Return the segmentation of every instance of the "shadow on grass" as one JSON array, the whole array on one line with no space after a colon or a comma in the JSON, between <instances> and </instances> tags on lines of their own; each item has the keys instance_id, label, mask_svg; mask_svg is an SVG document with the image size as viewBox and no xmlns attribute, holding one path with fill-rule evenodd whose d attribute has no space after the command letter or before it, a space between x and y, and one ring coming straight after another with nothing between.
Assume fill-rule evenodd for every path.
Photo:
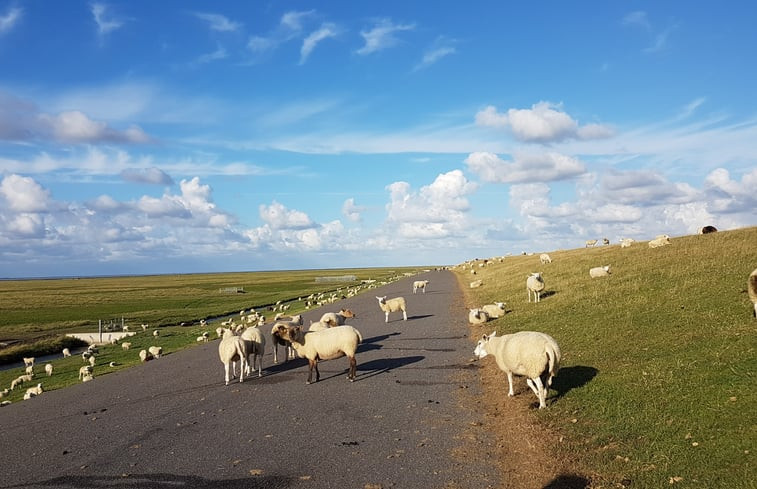
<instances>
[{"instance_id":1,"label":"shadow on grass","mask_svg":"<svg viewBox=\"0 0 757 489\"><path fill-rule=\"evenodd\" d=\"M582 387L590 382L599 372L596 368L585 366L571 366L560 369L558 374L554 379L551 388L557 392L557 398L561 398L571 390Z\"/></svg>"},{"instance_id":2,"label":"shadow on grass","mask_svg":"<svg viewBox=\"0 0 757 489\"><path fill-rule=\"evenodd\" d=\"M590 481L582 476L572 475L561 475L557 477L544 486L543 489L584 489L589 487Z\"/></svg>"}]
</instances>

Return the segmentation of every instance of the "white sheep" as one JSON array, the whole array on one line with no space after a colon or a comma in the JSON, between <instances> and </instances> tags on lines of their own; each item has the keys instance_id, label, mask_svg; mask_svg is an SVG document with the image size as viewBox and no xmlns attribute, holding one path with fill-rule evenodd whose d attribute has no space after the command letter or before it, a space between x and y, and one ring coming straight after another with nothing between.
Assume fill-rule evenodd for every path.
<instances>
[{"instance_id":1,"label":"white sheep","mask_svg":"<svg viewBox=\"0 0 757 489\"><path fill-rule=\"evenodd\" d=\"M91 375L93 372L93 367L89 365L85 365L87 366L82 366L79 370L79 374L78 376L80 380L86 375L89 374Z\"/></svg>"},{"instance_id":2,"label":"white sheep","mask_svg":"<svg viewBox=\"0 0 757 489\"><path fill-rule=\"evenodd\" d=\"M53 370L54 368L52 363L47 363L45 366L45 371L47 375L48 376L52 376Z\"/></svg>"},{"instance_id":3,"label":"white sheep","mask_svg":"<svg viewBox=\"0 0 757 489\"><path fill-rule=\"evenodd\" d=\"M524 331L497 337L495 331L490 335L483 335L474 351L474 355L480 359L492 354L495 358L498 367L507 374L509 385L509 396L514 396L513 383L513 374L526 376L528 385L538 397L540 409L546 407L546 399L547 391L559 369L561 354L558 344L552 337L544 333L529 331Z\"/></svg>"},{"instance_id":4,"label":"white sheep","mask_svg":"<svg viewBox=\"0 0 757 489\"><path fill-rule=\"evenodd\" d=\"M748 278L747 285L748 295L754 306L754 314L756 319L757 317L757 269L753 270Z\"/></svg>"},{"instance_id":5,"label":"white sheep","mask_svg":"<svg viewBox=\"0 0 757 489\"><path fill-rule=\"evenodd\" d=\"M93 368L96 364L96 358L93 354L92 356L90 356L88 360L89 363Z\"/></svg>"},{"instance_id":6,"label":"white sheep","mask_svg":"<svg viewBox=\"0 0 757 489\"><path fill-rule=\"evenodd\" d=\"M348 357L349 361L348 380L354 381L356 374L356 360L355 356L358 344L362 342L363 338L359 331L350 325L343 325L319 331L305 333L300 326L289 329L283 328L280 333L289 340L299 357L309 359L309 372L307 384L311 384L313 369L316 373L316 383L320 378L317 361L338 358L344 355Z\"/></svg>"},{"instance_id":7,"label":"white sheep","mask_svg":"<svg viewBox=\"0 0 757 489\"><path fill-rule=\"evenodd\" d=\"M492 304L487 304L481 307L482 310L487 313L489 317L493 319L501 317L505 315L506 311L506 302L495 302Z\"/></svg>"},{"instance_id":8,"label":"white sheep","mask_svg":"<svg viewBox=\"0 0 757 489\"><path fill-rule=\"evenodd\" d=\"M479 279L474 281L469 284L470 288L477 288L482 286L483 284L483 280Z\"/></svg>"},{"instance_id":9,"label":"white sheep","mask_svg":"<svg viewBox=\"0 0 757 489\"><path fill-rule=\"evenodd\" d=\"M528 302L531 302L531 294L533 291L534 297L534 302L540 302L541 292L545 287L545 283L543 278L540 272L535 272L530 274L527 278L526 284L528 296Z\"/></svg>"},{"instance_id":10,"label":"white sheep","mask_svg":"<svg viewBox=\"0 0 757 489\"><path fill-rule=\"evenodd\" d=\"M595 239L591 239L593 240L587 240L585 243L585 247L592 247L596 245L597 244L597 240Z\"/></svg>"},{"instance_id":11,"label":"white sheep","mask_svg":"<svg viewBox=\"0 0 757 489\"><path fill-rule=\"evenodd\" d=\"M94 379L94 375L91 373L86 373L81 379L82 382L86 382L90 381Z\"/></svg>"},{"instance_id":12,"label":"white sheep","mask_svg":"<svg viewBox=\"0 0 757 489\"><path fill-rule=\"evenodd\" d=\"M35 387L28 388L25 393L23 399L26 400L30 399L32 397L41 395L43 393L42 384L38 383L39 384Z\"/></svg>"},{"instance_id":13,"label":"white sheep","mask_svg":"<svg viewBox=\"0 0 757 489\"><path fill-rule=\"evenodd\" d=\"M309 326L308 331L318 331L332 327L333 326L329 323L325 323L321 321L317 321L315 322L311 322Z\"/></svg>"},{"instance_id":14,"label":"white sheep","mask_svg":"<svg viewBox=\"0 0 757 489\"><path fill-rule=\"evenodd\" d=\"M18 377L12 381L10 386L10 390L14 390L17 386L22 384L25 382L31 382L33 378L33 376L26 374Z\"/></svg>"},{"instance_id":15,"label":"white sheep","mask_svg":"<svg viewBox=\"0 0 757 489\"><path fill-rule=\"evenodd\" d=\"M483 310L479 308L473 308L475 309L470 309L468 319L470 324L483 324L489 320L489 315Z\"/></svg>"},{"instance_id":16,"label":"white sheep","mask_svg":"<svg viewBox=\"0 0 757 489\"><path fill-rule=\"evenodd\" d=\"M152 360L152 356L147 350L143 349L144 350L140 350L139 355L141 363L142 362L144 362Z\"/></svg>"},{"instance_id":17,"label":"white sheep","mask_svg":"<svg viewBox=\"0 0 757 489\"><path fill-rule=\"evenodd\" d=\"M132 345L132 343L130 342L122 342L121 345L123 350L129 350Z\"/></svg>"},{"instance_id":18,"label":"white sheep","mask_svg":"<svg viewBox=\"0 0 757 489\"><path fill-rule=\"evenodd\" d=\"M589 270L590 277L593 278L605 277L611 275L610 269L610 265L599 267L594 267Z\"/></svg>"},{"instance_id":19,"label":"white sheep","mask_svg":"<svg viewBox=\"0 0 757 489\"><path fill-rule=\"evenodd\" d=\"M552 260L549 254L545 253L542 253L540 256L540 263L543 264L547 264L552 262Z\"/></svg>"},{"instance_id":20,"label":"white sheep","mask_svg":"<svg viewBox=\"0 0 757 489\"><path fill-rule=\"evenodd\" d=\"M33 375L34 373L34 366L32 365L30 365L25 368L25 373Z\"/></svg>"},{"instance_id":21,"label":"white sheep","mask_svg":"<svg viewBox=\"0 0 757 489\"><path fill-rule=\"evenodd\" d=\"M149 346L148 351L153 357L157 359L161 357L163 353L162 348L163 347L157 346Z\"/></svg>"},{"instance_id":22,"label":"white sheep","mask_svg":"<svg viewBox=\"0 0 757 489\"><path fill-rule=\"evenodd\" d=\"M247 370L246 374L249 376L255 369L256 361L258 366L258 377L262 377L262 362L265 352L266 340L261 330L256 326L246 328L241 337L245 344L247 355ZM252 364L250 365L249 356L252 355Z\"/></svg>"},{"instance_id":23,"label":"white sheep","mask_svg":"<svg viewBox=\"0 0 757 489\"><path fill-rule=\"evenodd\" d=\"M236 369L234 364L240 361L240 383L244 381L245 372L247 369L247 353L245 343L240 336L234 335L232 331L228 329L224 332L223 337L219 343L218 351L220 359L224 366L225 380L225 385L229 384L231 378L235 377L234 373Z\"/></svg>"},{"instance_id":24,"label":"white sheep","mask_svg":"<svg viewBox=\"0 0 757 489\"><path fill-rule=\"evenodd\" d=\"M327 324L331 326L336 326L345 325L347 318L355 318L356 316L351 310L347 309L342 309L336 313L330 312L324 313L321 318L319 322Z\"/></svg>"},{"instance_id":25,"label":"white sheep","mask_svg":"<svg viewBox=\"0 0 757 489\"><path fill-rule=\"evenodd\" d=\"M635 241L633 238L622 238L620 241L621 244L621 248L626 248L631 246Z\"/></svg>"},{"instance_id":26,"label":"white sheep","mask_svg":"<svg viewBox=\"0 0 757 489\"><path fill-rule=\"evenodd\" d=\"M25 367L31 366L33 367L35 362L35 358L33 357L23 357L23 360Z\"/></svg>"},{"instance_id":27,"label":"white sheep","mask_svg":"<svg viewBox=\"0 0 757 489\"><path fill-rule=\"evenodd\" d=\"M406 303L404 297L398 297L387 300L386 296L380 297L376 296L381 310L385 312L385 322L388 323L389 312L395 312L402 311L403 315L403 320L407 321Z\"/></svg>"},{"instance_id":28,"label":"white sheep","mask_svg":"<svg viewBox=\"0 0 757 489\"><path fill-rule=\"evenodd\" d=\"M288 328L303 325L302 315L296 315L291 317L291 320L287 321L278 321L274 323L271 330L271 334L274 358L274 364L278 364L278 346L284 346L286 355L285 361L296 358L294 350L291 346L290 342L279 334L279 326L284 326Z\"/></svg>"},{"instance_id":29,"label":"white sheep","mask_svg":"<svg viewBox=\"0 0 757 489\"><path fill-rule=\"evenodd\" d=\"M602 241L603 245L608 245L610 244L610 240L607 238L603 238Z\"/></svg>"},{"instance_id":30,"label":"white sheep","mask_svg":"<svg viewBox=\"0 0 757 489\"><path fill-rule=\"evenodd\" d=\"M660 247L671 244L670 239L668 235L659 235L648 243L649 248L655 248Z\"/></svg>"},{"instance_id":31,"label":"white sheep","mask_svg":"<svg viewBox=\"0 0 757 489\"><path fill-rule=\"evenodd\" d=\"M159 332L157 329L155 330L154 330L152 334L153 334L154 337L158 337L160 333Z\"/></svg>"},{"instance_id":32,"label":"white sheep","mask_svg":"<svg viewBox=\"0 0 757 489\"><path fill-rule=\"evenodd\" d=\"M71 355L69 348L63 348L62 353L62 354L64 358L72 356Z\"/></svg>"},{"instance_id":33,"label":"white sheep","mask_svg":"<svg viewBox=\"0 0 757 489\"><path fill-rule=\"evenodd\" d=\"M220 338L224 335L223 334L224 328L220 327L216 328L217 337Z\"/></svg>"},{"instance_id":34,"label":"white sheep","mask_svg":"<svg viewBox=\"0 0 757 489\"><path fill-rule=\"evenodd\" d=\"M421 290L425 295L426 287L429 283L429 280L421 280L419 281L414 281L413 286L413 293L415 294L417 290Z\"/></svg>"}]
</instances>

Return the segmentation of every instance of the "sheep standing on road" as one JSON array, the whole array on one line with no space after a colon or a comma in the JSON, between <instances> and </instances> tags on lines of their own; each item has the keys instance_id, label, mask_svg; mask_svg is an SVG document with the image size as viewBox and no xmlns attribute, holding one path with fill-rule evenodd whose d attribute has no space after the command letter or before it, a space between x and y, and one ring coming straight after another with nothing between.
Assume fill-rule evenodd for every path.
<instances>
[{"instance_id":1,"label":"sheep standing on road","mask_svg":"<svg viewBox=\"0 0 757 489\"><path fill-rule=\"evenodd\" d=\"M754 306L754 315L757 319L757 268L749 276L747 285L748 295Z\"/></svg>"},{"instance_id":2,"label":"sheep standing on road","mask_svg":"<svg viewBox=\"0 0 757 489\"><path fill-rule=\"evenodd\" d=\"M386 296L380 297L376 296L381 310L385 312L385 322L388 323L389 313L394 312L402 311L403 315L403 320L407 321L406 303L404 297L398 297L391 299L387 300Z\"/></svg>"},{"instance_id":3,"label":"sheep standing on road","mask_svg":"<svg viewBox=\"0 0 757 489\"><path fill-rule=\"evenodd\" d=\"M425 295L426 287L430 281L426 280L423 280L421 281L415 281L413 284L413 293L415 294L417 290L421 290Z\"/></svg>"},{"instance_id":4,"label":"sheep standing on road","mask_svg":"<svg viewBox=\"0 0 757 489\"><path fill-rule=\"evenodd\" d=\"M275 322L271 330L271 335L274 358L274 364L278 364L278 347L282 345L285 349L285 361L295 358L295 354L290 342L279 334L280 329L279 326L284 326L285 328L289 328L303 325L302 315L295 315L288 321L279 321Z\"/></svg>"},{"instance_id":5,"label":"sheep standing on road","mask_svg":"<svg viewBox=\"0 0 757 489\"><path fill-rule=\"evenodd\" d=\"M256 361L258 366L258 377L262 377L262 361L265 351L266 340L261 330L256 326L246 328L241 337L245 344L247 355L247 370L246 374L249 376L255 369ZM249 357L252 356L252 364L250 364Z\"/></svg>"},{"instance_id":6,"label":"sheep standing on road","mask_svg":"<svg viewBox=\"0 0 757 489\"><path fill-rule=\"evenodd\" d=\"M245 372L247 369L247 353L245 343L240 336L235 336L231 330L226 330L219 344L218 350L220 359L224 366L225 380L225 385L229 384L231 378L235 377L235 366L236 362L240 362L240 383L244 381Z\"/></svg>"},{"instance_id":7,"label":"sheep standing on road","mask_svg":"<svg viewBox=\"0 0 757 489\"><path fill-rule=\"evenodd\" d=\"M513 374L527 376L527 384L538 397L540 409L546 407L546 399L547 391L559 369L561 354L559 347L552 337L544 333L529 331L524 331L497 337L495 331L490 335L483 335L474 351L474 355L480 359L492 354L495 358L498 367L507 374L509 385L508 396L514 396L513 383Z\"/></svg>"},{"instance_id":8,"label":"sheep standing on road","mask_svg":"<svg viewBox=\"0 0 757 489\"><path fill-rule=\"evenodd\" d=\"M610 269L610 265L599 267L594 267L589 270L590 277L593 278L605 277L611 275Z\"/></svg>"},{"instance_id":9,"label":"sheep standing on road","mask_svg":"<svg viewBox=\"0 0 757 489\"><path fill-rule=\"evenodd\" d=\"M313 369L316 373L316 383L320 378L318 367L318 361L338 358L342 356L347 356L349 360L348 380L352 382L356 375L356 360L355 355L358 344L362 342L362 336L358 330L351 326L345 325L318 331L305 333L300 326L289 329L283 328L281 334L286 336L300 357L309 359L309 372L307 384L311 384Z\"/></svg>"},{"instance_id":10,"label":"sheep standing on road","mask_svg":"<svg viewBox=\"0 0 757 489\"><path fill-rule=\"evenodd\" d=\"M535 272L530 274L527 278L526 284L528 297L528 302L531 302L531 294L533 291L534 297L534 302L540 302L541 291L545 288L545 283L542 276L540 272Z\"/></svg>"}]
</instances>

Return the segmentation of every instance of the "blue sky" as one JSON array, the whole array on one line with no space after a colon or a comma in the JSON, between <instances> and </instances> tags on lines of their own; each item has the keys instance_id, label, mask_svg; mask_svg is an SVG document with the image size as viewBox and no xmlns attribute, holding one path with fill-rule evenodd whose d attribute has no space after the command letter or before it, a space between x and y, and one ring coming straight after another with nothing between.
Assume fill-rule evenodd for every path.
<instances>
[{"instance_id":1,"label":"blue sky","mask_svg":"<svg viewBox=\"0 0 757 489\"><path fill-rule=\"evenodd\" d=\"M752 2L451 2L362 2L63 2L0 0L0 277L169 273L346 267L453 264L472 258L580 247L586 239L648 239L657 234L684 235L710 224L725 230L757 224L757 76L755 63L757 6Z\"/></svg>"}]
</instances>

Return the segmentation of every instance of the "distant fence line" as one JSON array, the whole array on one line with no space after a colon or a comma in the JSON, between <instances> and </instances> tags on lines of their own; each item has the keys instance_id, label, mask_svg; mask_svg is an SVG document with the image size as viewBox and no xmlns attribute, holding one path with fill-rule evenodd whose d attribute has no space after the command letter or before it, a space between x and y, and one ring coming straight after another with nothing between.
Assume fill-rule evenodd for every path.
<instances>
[{"instance_id":1,"label":"distant fence line","mask_svg":"<svg viewBox=\"0 0 757 489\"><path fill-rule=\"evenodd\" d=\"M343 282L351 282L357 280L357 277L354 275L344 275L340 276L326 276L316 277L315 280L316 283Z\"/></svg>"},{"instance_id":2,"label":"distant fence line","mask_svg":"<svg viewBox=\"0 0 757 489\"><path fill-rule=\"evenodd\" d=\"M221 288L219 289L219 293L244 293L245 291L243 287L224 287L226 288Z\"/></svg>"}]
</instances>

